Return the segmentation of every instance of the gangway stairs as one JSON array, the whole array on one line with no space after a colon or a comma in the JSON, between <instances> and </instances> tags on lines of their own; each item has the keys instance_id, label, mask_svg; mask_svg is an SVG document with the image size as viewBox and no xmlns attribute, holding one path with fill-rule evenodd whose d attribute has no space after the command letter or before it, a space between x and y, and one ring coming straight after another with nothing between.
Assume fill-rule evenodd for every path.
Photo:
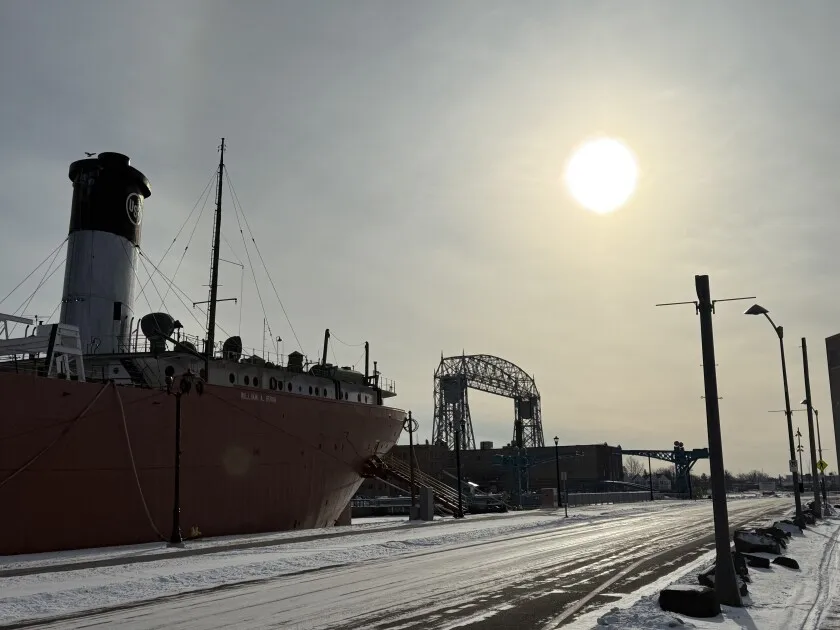
<instances>
[{"instance_id":1,"label":"gangway stairs","mask_svg":"<svg viewBox=\"0 0 840 630\"><path fill-rule=\"evenodd\" d=\"M386 481L396 480L410 487L411 479L411 470L408 464L389 454L382 457L376 457L370 459L364 476L376 477ZM458 513L458 494L457 490L427 474L415 468L414 479L416 487L428 487L433 489L436 508L441 512L452 515ZM465 511L469 500L468 496L461 494Z\"/></svg>"}]
</instances>

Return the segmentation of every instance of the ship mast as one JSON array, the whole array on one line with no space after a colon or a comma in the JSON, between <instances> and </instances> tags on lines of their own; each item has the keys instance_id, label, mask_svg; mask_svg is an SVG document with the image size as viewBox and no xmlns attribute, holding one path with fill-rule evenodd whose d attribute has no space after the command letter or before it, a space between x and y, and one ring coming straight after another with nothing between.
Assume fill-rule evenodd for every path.
<instances>
[{"instance_id":1,"label":"ship mast","mask_svg":"<svg viewBox=\"0 0 840 630\"><path fill-rule=\"evenodd\" d=\"M205 356L208 361L212 358L215 339L216 310L217 304L220 240L221 230L222 193L224 166L225 138L221 138L220 157L218 172L216 208L214 223L214 231L212 251L211 275L207 330L207 339L205 349Z\"/></svg>"}]
</instances>

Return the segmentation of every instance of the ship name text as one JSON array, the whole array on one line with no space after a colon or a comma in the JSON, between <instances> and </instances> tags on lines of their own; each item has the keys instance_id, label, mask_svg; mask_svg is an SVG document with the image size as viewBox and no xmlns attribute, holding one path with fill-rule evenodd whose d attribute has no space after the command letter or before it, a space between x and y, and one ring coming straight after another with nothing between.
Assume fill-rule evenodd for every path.
<instances>
[{"instance_id":1,"label":"ship name text","mask_svg":"<svg viewBox=\"0 0 840 630\"><path fill-rule=\"evenodd\" d=\"M272 403L276 403L276 397L259 393L244 392L240 392L241 401L242 400L254 401Z\"/></svg>"}]
</instances>

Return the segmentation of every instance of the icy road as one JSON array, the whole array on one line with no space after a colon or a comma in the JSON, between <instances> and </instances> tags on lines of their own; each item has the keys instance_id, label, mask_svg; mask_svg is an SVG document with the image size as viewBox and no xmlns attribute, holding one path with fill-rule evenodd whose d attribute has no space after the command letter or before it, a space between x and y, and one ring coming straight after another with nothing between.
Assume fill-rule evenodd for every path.
<instances>
[{"instance_id":1,"label":"icy road","mask_svg":"<svg viewBox=\"0 0 840 630\"><path fill-rule=\"evenodd\" d=\"M6 606L15 607L14 627L157 629L293 629L392 630L469 628L481 629L562 627L582 613L607 604L665 575L711 548L711 504L707 502L663 502L588 518L567 519L552 515L513 515L504 519L476 519L415 529L366 533L362 536L336 536L317 541L243 552L236 556L240 565L226 565L215 556L4 579L0 583L5 599L0 599L0 611ZM108 595L116 583L161 585L151 596L173 592L163 587L188 575L198 575L214 588L167 596L150 602L118 602ZM790 500L756 498L729 501L732 526L775 517L790 508ZM290 573L288 567L249 574L249 582L219 586L207 577L207 563L215 563L212 573L242 571L242 565L280 567L271 563L305 556L311 568ZM98 610L38 624L23 619L45 613L44 605L60 601L61 593L90 600L84 607ZM332 557L331 566L319 565L318 557ZM473 532L459 539L458 531ZM381 551L372 554L371 544Z\"/></svg>"}]
</instances>

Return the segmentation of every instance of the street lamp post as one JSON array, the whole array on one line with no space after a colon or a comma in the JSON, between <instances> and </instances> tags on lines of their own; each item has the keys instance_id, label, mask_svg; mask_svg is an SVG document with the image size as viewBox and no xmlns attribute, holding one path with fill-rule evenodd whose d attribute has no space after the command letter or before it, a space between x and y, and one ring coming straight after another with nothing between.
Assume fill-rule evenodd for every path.
<instances>
[{"instance_id":1,"label":"street lamp post","mask_svg":"<svg viewBox=\"0 0 840 630\"><path fill-rule=\"evenodd\" d=\"M454 518L464 518L461 467L460 453L461 449L461 435L462 431L461 420L461 407L459 406L455 409L454 420L455 453L456 457L457 487L458 493L458 512Z\"/></svg>"},{"instance_id":2,"label":"street lamp post","mask_svg":"<svg viewBox=\"0 0 840 630\"><path fill-rule=\"evenodd\" d=\"M409 432L409 444L410 476L411 498L411 505L409 519L418 517L416 498L417 497L415 481L415 457L413 441L413 433L418 429L418 421L412 417L412 413L410 410L406 419L404 420L403 425Z\"/></svg>"},{"instance_id":3,"label":"street lamp post","mask_svg":"<svg viewBox=\"0 0 840 630\"><path fill-rule=\"evenodd\" d=\"M557 496L557 506L561 507L563 504L561 489L561 479L559 463L559 437L555 436L554 438L555 448L556 472Z\"/></svg>"},{"instance_id":4,"label":"street lamp post","mask_svg":"<svg viewBox=\"0 0 840 630\"><path fill-rule=\"evenodd\" d=\"M815 408L813 408L815 419L817 431L818 446L819 458L823 462L822 453L820 431L818 410ZM826 490L824 470L819 472L820 476L821 486L823 500L823 504L827 504L827 495Z\"/></svg>"},{"instance_id":5,"label":"street lamp post","mask_svg":"<svg viewBox=\"0 0 840 630\"><path fill-rule=\"evenodd\" d=\"M793 481L796 515L796 521L800 526L804 525L799 487L799 478L796 461L796 453L794 443L794 436L792 424L792 416L786 368L786 363L784 345L784 333L782 325L777 327L769 315L769 311L758 304L755 304L745 311L745 315L763 315L771 325L779 340L783 383L785 400L785 410L787 421L789 444L790 467Z\"/></svg>"},{"instance_id":6,"label":"street lamp post","mask_svg":"<svg viewBox=\"0 0 840 630\"><path fill-rule=\"evenodd\" d=\"M799 427L798 426L795 435L797 439L797 444L796 449L798 454L799 460L799 466L800 470L803 468L802 459L803 448L801 444L801 439L802 435ZM803 476L800 486L800 491L804 490L804 478Z\"/></svg>"},{"instance_id":7,"label":"street lamp post","mask_svg":"<svg viewBox=\"0 0 840 630\"><path fill-rule=\"evenodd\" d=\"M816 453L814 426L812 408L810 404L811 394L809 371L809 367L806 338L802 337L801 343L803 362L805 393L806 399L808 400L807 411L809 438L810 456L812 483L812 488L814 496L814 510L815 516L822 517L822 508L819 487L817 483L817 474L818 476Z\"/></svg>"}]
</instances>

